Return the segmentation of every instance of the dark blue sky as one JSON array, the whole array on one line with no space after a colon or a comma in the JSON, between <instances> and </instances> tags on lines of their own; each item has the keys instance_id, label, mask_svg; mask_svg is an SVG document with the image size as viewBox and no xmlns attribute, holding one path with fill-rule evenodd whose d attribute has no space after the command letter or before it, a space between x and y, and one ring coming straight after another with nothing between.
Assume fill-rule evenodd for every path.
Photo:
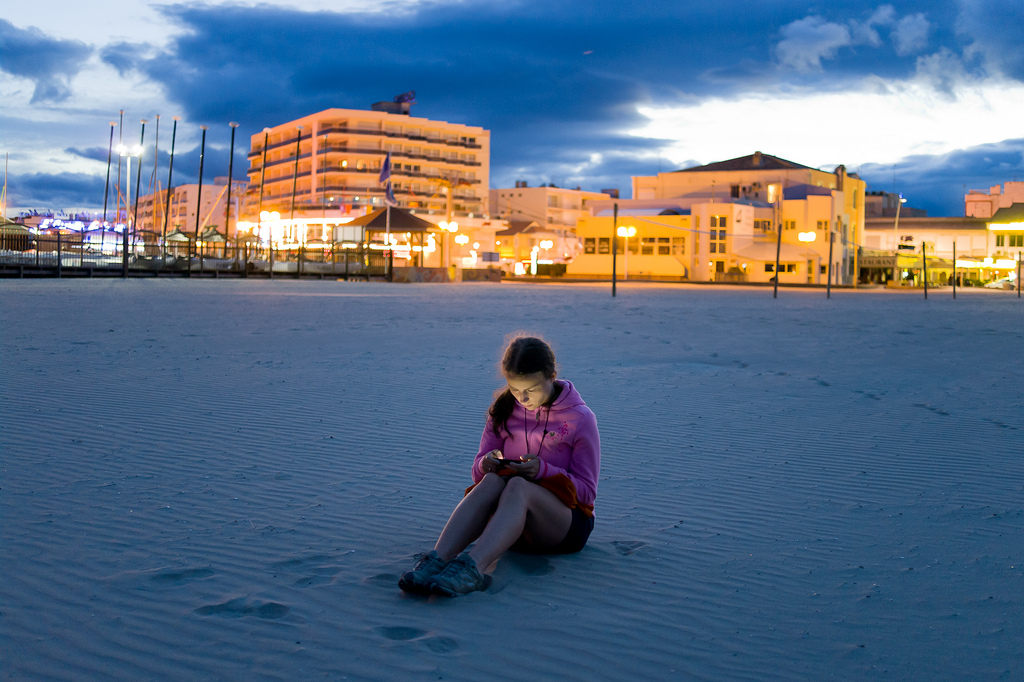
<instances>
[{"instance_id":1,"label":"dark blue sky","mask_svg":"<svg viewBox=\"0 0 1024 682\"><path fill-rule=\"evenodd\" d=\"M0 91L13 106L0 114L3 145L11 154L11 205L56 208L101 204L110 121L126 108L125 135L137 142L139 118L162 114L161 147L168 143L170 115L182 116L175 174L179 182L194 178L198 164L198 125L210 125L207 173L227 174L228 120L240 122L235 171L243 167L250 133L328 107L358 108L415 89L414 115L486 127L492 134L492 187L511 185L517 179L593 189L618 186L628 196L631 176L719 160L760 150L812 166L848 165L876 189L896 189L933 214L961 215L963 190L1021 178L1024 167L1024 138L1019 105L1024 105L1024 3L1014 0L817 4L802 2L545 2L534 0L442 2L336 3L346 9L322 11L323 0L307 0L292 7L201 2L126 10L123 26L110 17L131 4L112 2L103 24L87 31L92 16L58 0L47 0L0 18Z\"/></svg>"}]
</instances>

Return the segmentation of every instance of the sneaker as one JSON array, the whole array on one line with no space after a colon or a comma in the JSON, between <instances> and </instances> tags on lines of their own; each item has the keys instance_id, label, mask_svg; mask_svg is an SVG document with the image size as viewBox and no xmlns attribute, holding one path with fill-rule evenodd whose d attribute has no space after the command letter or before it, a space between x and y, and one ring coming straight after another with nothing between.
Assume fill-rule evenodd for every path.
<instances>
[{"instance_id":1,"label":"sneaker","mask_svg":"<svg viewBox=\"0 0 1024 682\"><path fill-rule=\"evenodd\" d=\"M433 549L429 553L417 555L417 561L413 569L403 574L398 583L399 587L404 591L423 594L428 594L430 589L428 584L431 578L440 573L446 564Z\"/></svg>"},{"instance_id":2,"label":"sneaker","mask_svg":"<svg viewBox=\"0 0 1024 682\"><path fill-rule=\"evenodd\" d=\"M470 557L467 551L447 563L442 570L429 581L429 589L436 594L452 597L478 590L485 590L490 585L491 579L480 572L474 560Z\"/></svg>"}]
</instances>

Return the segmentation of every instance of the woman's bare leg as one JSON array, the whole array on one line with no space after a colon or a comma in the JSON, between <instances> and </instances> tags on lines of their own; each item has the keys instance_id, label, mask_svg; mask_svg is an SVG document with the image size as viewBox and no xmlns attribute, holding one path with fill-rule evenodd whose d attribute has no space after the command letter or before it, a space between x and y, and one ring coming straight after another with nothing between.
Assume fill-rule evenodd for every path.
<instances>
[{"instance_id":1,"label":"woman's bare leg","mask_svg":"<svg viewBox=\"0 0 1024 682\"><path fill-rule=\"evenodd\" d=\"M500 494L497 509L478 538L470 554L478 566L484 571L523 535L537 547L552 546L564 539L571 525L572 513L552 492L523 478L516 477L508 480Z\"/></svg>"},{"instance_id":2,"label":"woman's bare leg","mask_svg":"<svg viewBox=\"0 0 1024 682\"><path fill-rule=\"evenodd\" d=\"M452 513L433 549L442 560L449 561L464 550L472 542L478 538L488 523L488 519L498 504L506 485L506 480L490 472L467 494Z\"/></svg>"}]
</instances>

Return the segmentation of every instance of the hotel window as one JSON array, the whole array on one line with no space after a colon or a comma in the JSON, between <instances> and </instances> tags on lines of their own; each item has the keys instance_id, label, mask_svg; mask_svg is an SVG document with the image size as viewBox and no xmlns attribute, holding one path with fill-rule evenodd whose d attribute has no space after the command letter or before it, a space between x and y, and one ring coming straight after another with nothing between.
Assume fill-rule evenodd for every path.
<instances>
[{"instance_id":1,"label":"hotel window","mask_svg":"<svg viewBox=\"0 0 1024 682\"><path fill-rule=\"evenodd\" d=\"M672 255L685 255L685 237L673 237L671 240L672 251Z\"/></svg>"},{"instance_id":2,"label":"hotel window","mask_svg":"<svg viewBox=\"0 0 1024 682\"><path fill-rule=\"evenodd\" d=\"M654 238L649 237L641 238L641 255L653 255L656 241Z\"/></svg>"},{"instance_id":3,"label":"hotel window","mask_svg":"<svg viewBox=\"0 0 1024 682\"><path fill-rule=\"evenodd\" d=\"M1004 242L1005 240L1005 236L1003 235L996 235L996 246L998 247L1002 247L1006 244Z\"/></svg>"},{"instance_id":4,"label":"hotel window","mask_svg":"<svg viewBox=\"0 0 1024 682\"><path fill-rule=\"evenodd\" d=\"M594 254L596 251L596 242L595 238L584 238L584 254Z\"/></svg>"},{"instance_id":5,"label":"hotel window","mask_svg":"<svg viewBox=\"0 0 1024 682\"><path fill-rule=\"evenodd\" d=\"M710 253L718 253L722 254L726 253L726 230L710 230L709 239L710 239L709 246Z\"/></svg>"},{"instance_id":6,"label":"hotel window","mask_svg":"<svg viewBox=\"0 0 1024 682\"><path fill-rule=\"evenodd\" d=\"M671 247L670 238L664 237L657 238L658 252L657 250L658 255L671 255Z\"/></svg>"},{"instance_id":7,"label":"hotel window","mask_svg":"<svg viewBox=\"0 0 1024 682\"><path fill-rule=\"evenodd\" d=\"M1019 235L1009 235L1009 247L1024 247L1024 234Z\"/></svg>"},{"instance_id":8,"label":"hotel window","mask_svg":"<svg viewBox=\"0 0 1024 682\"><path fill-rule=\"evenodd\" d=\"M820 230L826 230L828 227L828 221L821 220L817 220L817 229Z\"/></svg>"},{"instance_id":9,"label":"hotel window","mask_svg":"<svg viewBox=\"0 0 1024 682\"><path fill-rule=\"evenodd\" d=\"M723 228L727 226L727 216L721 216L713 215L710 219L710 225L712 228L717 227L721 227Z\"/></svg>"},{"instance_id":10,"label":"hotel window","mask_svg":"<svg viewBox=\"0 0 1024 682\"><path fill-rule=\"evenodd\" d=\"M606 237L598 238L598 254L610 254L611 250L610 243L610 238Z\"/></svg>"}]
</instances>

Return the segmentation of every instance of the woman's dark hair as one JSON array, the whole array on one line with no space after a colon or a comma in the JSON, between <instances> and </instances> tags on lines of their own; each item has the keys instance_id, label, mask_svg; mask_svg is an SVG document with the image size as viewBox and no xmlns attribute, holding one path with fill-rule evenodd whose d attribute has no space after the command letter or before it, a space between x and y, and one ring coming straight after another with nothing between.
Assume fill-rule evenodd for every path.
<instances>
[{"instance_id":1,"label":"woman's dark hair","mask_svg":"<svg viewBox=\"0 0 1024 682\"><path fill-rule=\"evenodd\" d=\"M548 379L553 379L558 373L554 354L550 346L540 338L529 336L519 336L512 339L507 345L503 353L500 368L505 377L523 376L540 372ZM489 410L494 434L500 437L503 429L508 433L506 425L517 402L507 386L498 391Z\"/></svg>"}]
</instances>

